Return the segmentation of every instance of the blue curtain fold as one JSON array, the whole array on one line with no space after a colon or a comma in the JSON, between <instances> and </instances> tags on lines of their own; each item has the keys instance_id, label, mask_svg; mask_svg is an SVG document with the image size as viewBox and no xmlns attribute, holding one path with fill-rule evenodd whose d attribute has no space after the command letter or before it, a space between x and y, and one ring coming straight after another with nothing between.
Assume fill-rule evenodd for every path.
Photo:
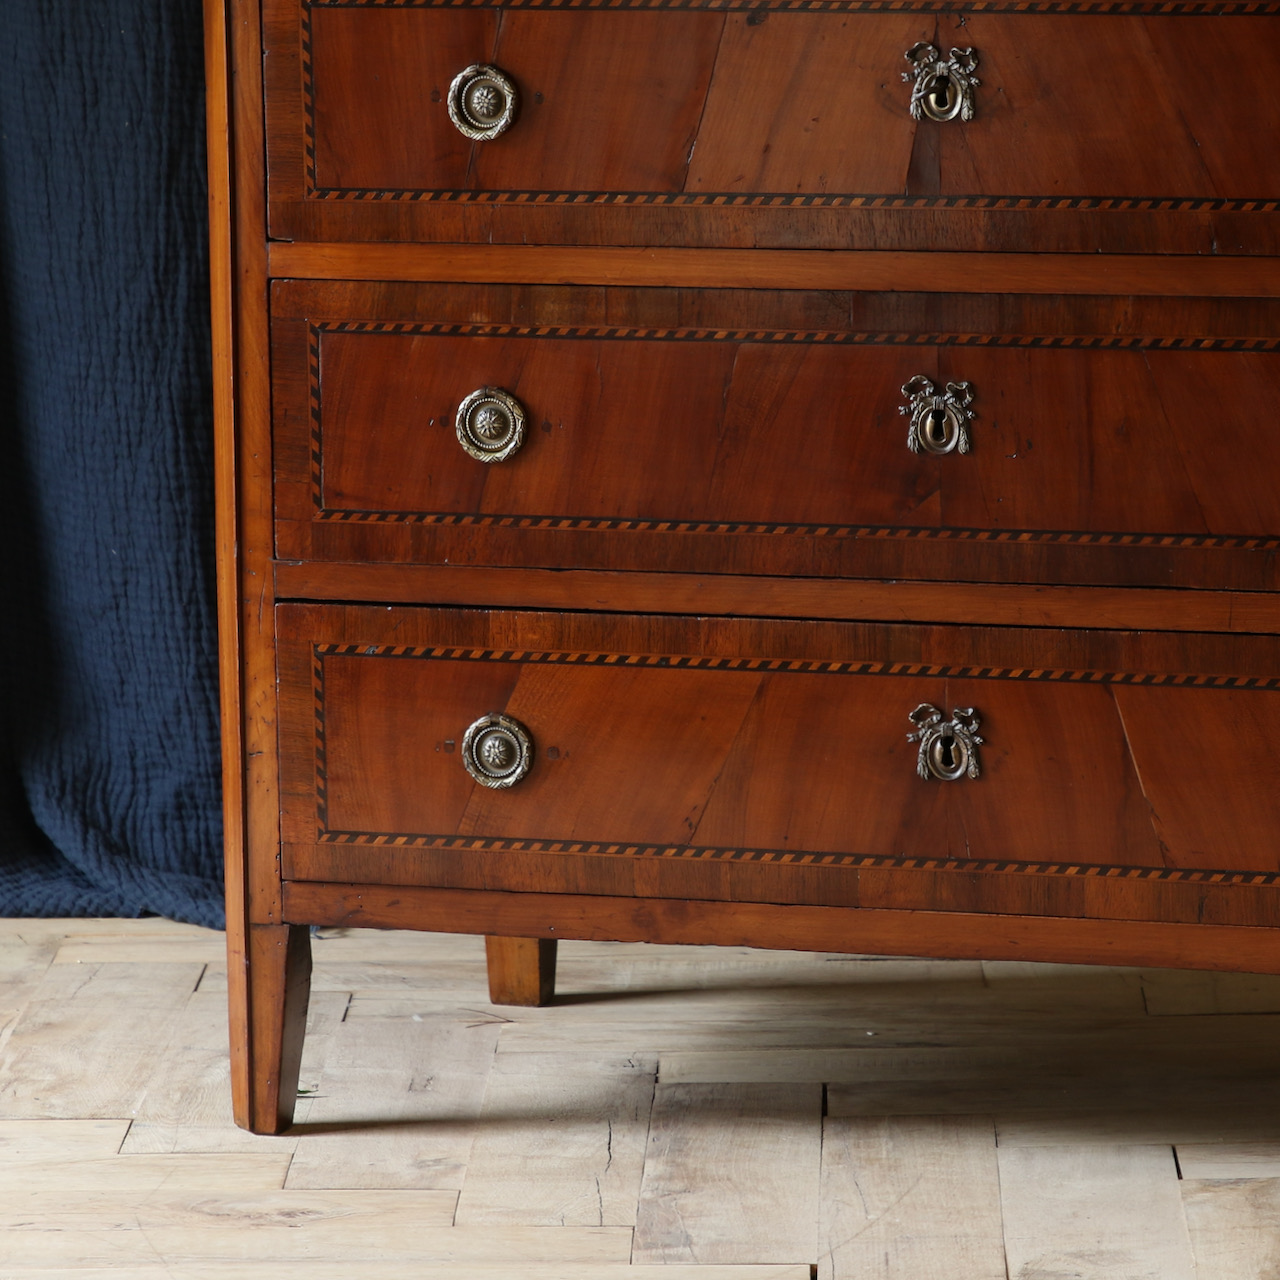
<instances>
[{"instance_id":1,"label":"blue curtain fold","mask_svg":"<svg viewBox=\"0 0 1280 1280\"><path fill-rule=\"evenodd\" d=\"M0 547L0 915L160 915L217 926L222 920L212 473L201 6L198 0L0 0Z\"/></svg>"}]
</instances>

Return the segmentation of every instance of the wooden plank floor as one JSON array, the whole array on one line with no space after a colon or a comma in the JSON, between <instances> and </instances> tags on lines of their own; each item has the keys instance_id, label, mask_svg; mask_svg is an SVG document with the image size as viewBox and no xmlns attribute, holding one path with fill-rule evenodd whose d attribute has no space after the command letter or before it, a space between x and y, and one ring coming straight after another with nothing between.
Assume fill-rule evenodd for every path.
<instances>
[{"instance_id":1,"label":"wooden plank floor","mask_svg":"<svg viewBox=\"0 0 1280 1280\"><path fill-rule=\"evenodd\" d=\"M328 930L315 939L315 982L296 1128L278 1139L244 1134L229 1122L222 936L166 921L0 921L0 1280L107 1277L179 1280L403 1280L1251 1280L1280 1275L1280 979L1043 965L859 958L725 949L561 943L558 1003L544 1010L489 1005L480 938Z\"/></svg>"}]
</instances>

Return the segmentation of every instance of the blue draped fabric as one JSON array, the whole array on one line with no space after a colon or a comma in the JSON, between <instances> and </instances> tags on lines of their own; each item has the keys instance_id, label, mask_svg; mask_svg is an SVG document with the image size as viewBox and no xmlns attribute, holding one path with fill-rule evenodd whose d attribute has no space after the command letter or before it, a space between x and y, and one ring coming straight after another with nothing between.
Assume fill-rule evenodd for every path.
<instances>
[{"instance_id":1,"label":"blue draped fabric","mask_svg":"<svg viewBox=\"0 0 1280 1280\"><path fill-rule=\"evenodd\" d=\"M0 915L161 915L213 925L221 923L221 842L212 549L212 469L200 1L183 0L0 0L0 577Z\"/></svg>"}]
</instances>

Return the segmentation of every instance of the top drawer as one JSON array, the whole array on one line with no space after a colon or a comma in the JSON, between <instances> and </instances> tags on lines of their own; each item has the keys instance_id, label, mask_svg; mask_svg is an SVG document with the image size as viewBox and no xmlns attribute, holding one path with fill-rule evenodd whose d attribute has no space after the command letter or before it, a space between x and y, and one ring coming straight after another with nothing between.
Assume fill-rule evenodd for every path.
<instances>
[{"instance_id":1,"label":"top drawer","mask_svg":"<svg viewBox=\"0 0 1280 1280\"><path fill-rule=\"evenodd\" d=\"M1154 12L1037 14L1015 13L847 12L830 3L682 8L639 0L625 8L477 5L266 0L267 104L272 235L303 240L331 239L921 247L1272 252L1280 174L1271 145L1280 127L1280 31L1266 4L1241 13L1162 16ZM912 119L908 52L924 42L946 62L955 48L977 57L972 120ZM514 87L514 119L500 136L473 142L449 118L451 83L471 66L496 66ZM502 106L502 86L488 86L495 112ZM956 102L962 85L953 69L949 92Z\"/></svg>"}]
</instances>

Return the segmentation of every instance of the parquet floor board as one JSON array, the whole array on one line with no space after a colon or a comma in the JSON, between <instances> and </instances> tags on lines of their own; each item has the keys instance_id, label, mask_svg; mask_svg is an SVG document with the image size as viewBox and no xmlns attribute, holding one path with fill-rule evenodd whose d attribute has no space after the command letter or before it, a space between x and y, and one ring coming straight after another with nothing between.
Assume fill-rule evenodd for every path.
<instances>
[{"instance_id":1,"label":"parquet floor board","mask_svg":"<svg viewBox=\"0 0 1280 1280\"><path fill-rule=\"evenodd\" d=\"M1200 1280L1262 1280L1280 1274L1280 1177L1245 1178L1224 1181L1190 1180L1183 1182L1183 1197L1193 1250Z\"/></svg>"},{"instance_id":2,"label":"parquet floor board","mask_svg":"<svg viewBox=\"0 0 1280 1280\"><path fill-rule=\"evenodd\" d=\"M634 1260L641 1262L812 1262L818 1255L818 1197L822 1135L820 1086L812 1084L658 1084L637 1214Z\"/></svg>"},{"instance_id":3,"label":"parquet floor board","mask_svg":"<svg viewBox=\"0 0 1280 1280\"><path fill-rule=\"evenodd\" d=\"M407 1188L460 1190L465 1175L500 1024L489 1022L476 1026L458 1016L345 1022L337 1027L314 1094L293 1130L300 1140L285 1185L290 1188Z\"/></svg>"},{"instance_id":4,"label":"parquet floor board","mask_svg":"<svg viewBox=\"0 0 1280 1280\"><path fill-rule=\"evenodd\" d=\"M0 921L0 935L0 1053L2 1053L27 1006L62 943L62 936L39 921Z\"/></svg>"},{"instance_id":5,"label":"parquet floor board","mask_svg":"<svg viewBox=\"0 0 1280 1280\"><path fill-rule=\"evenodd\" d=\"M1280 1118L1272 1104L1261 1113L1255 1103L1187 1092L1162 1106L1110 1106L1096 1109L1044 1110L1020 1114L1012 1112L997 1116L997 1133L1001 1148L1041 1146L1087 1146L1099 1143L1144 1146L1168 1146L1180 1149L1189 1144L1204 1146L1233 1145L1260 1140L1280 1143Z\"/></svg>"},{"instance_id":6,"label":"parquet floor board","mask_svg":"<svg viewBox=\"0 0 1280 1280\"><path fill-rule=\"evenodd\" d=\"M632 1234L627 1228L469 1228L423 1224L407 1206L389 1224L356 1212L305 1222L280 1223L255 1221L255 1197L243 1197L228 1206L233 1219L205 1226L193 1226L189 1216L170 1225L155 1222L149 1215L121 1218L108 1227L79 1229L74 1224L9 1230L4 1237L5 1260L10 1267L116 1268L118 1275L132 1277L135 1268L159 1261L172 1267L204 1264L209 1257L257 1265L259 1280L269 1280L276 1261L309 1261L317 1257L347 1263L349 1275L364 1275L363 1267L372 1252L385 1262L413 1263L417 1266L476 1263L522 1267L528 1262L591 1264L626 1263Z\"/></svg>"},{"instance_id":7,"label":"parquet floor board","mask_svg":"<svg viewBox=\"0 0 1280 1280\"><path fill-rule=\"evenodd\" d=\"M1280 1179L1280 1141L1207 1144L1182 1143L1176 1147L1181 1175L1186 1180L1207 1179L1231 1180L1242 1179Z\"/></svg>"},{"instance_id":8,"label":"parquet floor board","mask_svg":"<svg viewBox=\"0 0 1280 1280\"><path fill-rule=\"evenodd\" d=\"M1246 975L1196 971L1151 971L1143 975L1142 988L1146 1013L1153 1016L1183 1016L1201 1014L1280 1013L1280 977L1273 975Z\"/></svg>"},{"instance_id":9,"label":"parquet floor board","mask_svg":"<svg viewBox=\"0 0 1280 1280\"><path fill-rule=\"evenodd\" d=\"M178 1018L193 993L204 968L200 961L158 963L94 962L49 965L31 995L0 1056L0 1115L15 1118L131 1118L141 1102L156 1063L168 1044Z\"/></svg>"},{"instance_id":10,"label":"parquet floor board","mask_svg":"<svg viewBox=\"0 0 1280 1280\"><path fill-rule=\"evenodd\" d=\"M532 1225L635 1225L657 1070L657 1058L585 1059L580 1056L502 1054L489 1074L487 1088L455 1220L461 1225L485 1223Z\"/></svg>"},{"instance_id":11,"label":"parquet floor board","mask_svg":"<svg viewBox=\"0 0 1280 1280\"><path fill-rule=\"evenodd\" d=\"M97 1158L34 1160L0 1164L0 1205L11 1206L23 1196L45 1192L66 1196L82 1191L127 1196L141 1204L158 1191L265 1193L280 1187L289 1165L290 1151L278 1149L251 1153L186 1153L159 1155L116 1155Z\"/></svg>"},{"instance_id":12,"label":"parquet floor board","mask_svg":"<svg viewBox=\"0 0 1280 1280\"><path fill-rule=\"evenodd\" d=\"M222 935L152 918L144 921L0 921L0 1279L5 1280L295 1280L473 1280L1005 1280L1254 1280L1280 1271L1280 1126L1272 1100L1280 1047L1280 985L1247 975L831 956L727 948L561 943L557 1003L542 1009L495 1008L487 999L482 938L326 929L314 938L315 975L296 1126L278 1139L243 1134L229 1120Z\"/></svg>"},{"instance_id":13,"label":"parquet floor board","mask_svg":"<svg viewBox=\"0 0 1280 1280\"><path fill-rule=\"evenodd\" d=\"M120 1151L124 1154L156 1154L178 1152L249 1152L296 1148L297 1138L288 1135L266 1139L228 1124L230 1075L225 1015L226 991L209 991L203 982L176 1019L171 1040L159 1057ZM316 992L310 1001L301 1087L308 1090L298 1114L318 1088L324 1057L347 1005L346 994Z\"/></svg>"},{"instance_id":14,"label":"parquet floor board","mask_svg":"<svg viewBox=\"0 0 1280 1280\"><path fill-rule=\"evenodd\" d=\"M110 1119L66 1119L62 1120L0 1119L0 1167L20 1167L30 1162L53 1161L73 1162L88 1159L103 1159L118 1153L130 1129L130 1121Z\"/></svg>"},{"instance_id":15,"label":"parquet floor board","mask_svg":"<svg viewBox=\"0 0 1280 1280\"><path fill-rule=\"evenodd\" d=\"M1009 1275L1019 1277L1081 1276L1094 1280L1197 1280L1173 1152L1170 1147L1105 1144L1080 1144L1067 1147L999 1148L999 1183Z\"/></svg>"},{"instance_id":16,"label":"parquet floor board","mask_svg":"<svg viewBox=\"0 0 1280 1280\"><path fill-rule=\"evenodd\" d=\"M549 1263L521 1260L517 1274L509 1263L497 1265L451 1262L443 1265L363 1260L359 1267L359 1280L511 1280L518 1275L518 1280L811 1280L809 1266L634 1266L623 1263ZM128 1269L129 1280L264 1280L261 1263L236 1260L187 1264L139 1264ZM352 1263L309 1259L271 1261L270 1280L353 1280ZM18 1267L4 1271L5 1280L120 1280L121 1272L116 1267L64 1268L36 1268Z\"/></svg>"},{"instance_id":17,"label":"parquet floor board","mask_svg":"<svg viewBox=\"0 0 1280 1280\"><path fill-rule=\"evenodd\" d=\"M990 1119L979 1117L827 1117L822 1144L821 1227L817 1280L835 1280L839 1277L882 1280L1006 1280L999 1178L994 1127Z\"/></svg>"}]
</instances>

